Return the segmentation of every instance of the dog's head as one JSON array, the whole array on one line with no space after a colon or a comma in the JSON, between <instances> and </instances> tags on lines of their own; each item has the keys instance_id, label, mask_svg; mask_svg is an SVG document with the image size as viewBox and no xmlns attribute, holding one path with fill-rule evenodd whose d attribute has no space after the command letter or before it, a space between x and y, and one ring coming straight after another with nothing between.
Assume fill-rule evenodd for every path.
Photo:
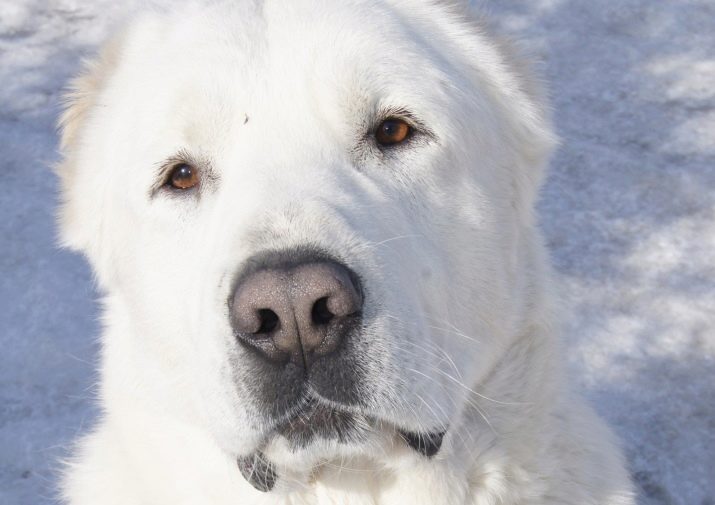
<instances>
[{"instance_id":1,"label":"dog's head","mask_svg":"<svg viewBox=\"0 0 715 505\"><path fill-rule=\"evenodd\" d=\"M429 456L439 449L442 435L470 401L470 385L477 383L528 322L535 247L531 209L553 140L534 86L503 48L457 2L373 0L355 2L266 0L184 5L143 14L106 47L101 57L78 79L63 120L64 161L59 170L63 187L61 226L65 243L87 254L107 299L109 333L106 338L104 395L123 397L169 416L202 426L251 472L263 463L301 467L341 454L378 452L380 444L402 442Z\"/></svg>"}]
</instances>

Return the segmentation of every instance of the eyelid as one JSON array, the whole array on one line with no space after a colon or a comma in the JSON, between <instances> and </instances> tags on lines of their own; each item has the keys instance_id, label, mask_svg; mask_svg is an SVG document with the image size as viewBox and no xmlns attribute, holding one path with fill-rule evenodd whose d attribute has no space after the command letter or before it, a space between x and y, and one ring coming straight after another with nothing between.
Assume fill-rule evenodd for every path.
<instances>
[{"instance_id":1,"label":"eyelid","mask_svg":"<svg viewBox=\"0 0 715 505\"><path fill-rule=\"evenodd\" d=\"M195 188L175 192L180 193L191 193L216 179L212 169L211 164L207 159L194 155L183 148L159 164L154 176L154 183L150 190L150 198L153 198L163 190L168 190L166 186L173 171L178 165L185 164L192 166L198 171L201 178L201 183Z\"/></svg>"},{"instance_id":2,"label":"eyelid","mask_svg":"<svg viewBox=\"0 0 715 505\"><path fill-rule=\"evenodd\" d=\"M388 106L380 109L375 116L375 118L371 130L373 132L385 121L391 119L396 119L403 120L413 130L412 134L425 134L431 138L435 138L434 133L427 127L423 121L407 108L403 107L392 107Z\"/></svg>"}]
</instances>

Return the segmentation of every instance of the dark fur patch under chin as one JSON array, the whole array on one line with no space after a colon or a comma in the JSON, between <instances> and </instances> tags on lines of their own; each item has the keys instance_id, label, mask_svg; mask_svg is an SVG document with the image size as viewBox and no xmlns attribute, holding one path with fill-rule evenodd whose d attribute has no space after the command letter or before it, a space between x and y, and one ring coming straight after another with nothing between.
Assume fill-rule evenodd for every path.
<instances>
[{"instance_id":1,"label":"dark fur patch under chin","mask_svg":"<svg viewBox=\"0 0 715 505\"><path fill-rule=\"evenodd\" d=\"M243 458L238 458L237 462L240 471L242 475L253 487L262 492L267 492L273 489L277 481L277 475L273 464L267 460L259 450L258 452Z\"/></svg>"},{"instance_id":2,"label":"dark fur patch under chin","mask_svg":"<svg viewBox=\"0 0 715 505\"><path fill-rule=\"evenodd\" d=\"M404 441L413 449L424 456L431 457L437 454L441 448L445 432L426 434L410 432L400 430L399 432Z\"/></svg>"}]
</instances>

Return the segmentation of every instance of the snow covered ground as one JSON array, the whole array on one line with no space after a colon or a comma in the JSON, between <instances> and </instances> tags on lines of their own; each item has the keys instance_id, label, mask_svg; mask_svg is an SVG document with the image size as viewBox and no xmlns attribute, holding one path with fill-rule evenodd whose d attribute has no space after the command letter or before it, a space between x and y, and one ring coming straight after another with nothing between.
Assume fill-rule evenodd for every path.
<instances>
[{"instance_id":1,"label":"snow covered ground","mask_svg":"<svg viewBox=\"0 0 715 505\"><path fill-rule=\"evenodd\" d=\"M518 34L545 61L544 71L551 83L556 120L563 141L541 204L543 223L570 308L566 331L574 373L588 395L623 438L644 505L715 505L715 0L480 0L502 30ZM57 463L71 439L90 425L95 413L91 404L98 325L91 275L81 258L55 248L53 216L57 182L47 167L57 159L54 126L60 88L78 67L79 56L90 53L120 9L110 0L0 0L0 303L0 505L40 505L52 503Z\"/></svg>"}]
</instances>

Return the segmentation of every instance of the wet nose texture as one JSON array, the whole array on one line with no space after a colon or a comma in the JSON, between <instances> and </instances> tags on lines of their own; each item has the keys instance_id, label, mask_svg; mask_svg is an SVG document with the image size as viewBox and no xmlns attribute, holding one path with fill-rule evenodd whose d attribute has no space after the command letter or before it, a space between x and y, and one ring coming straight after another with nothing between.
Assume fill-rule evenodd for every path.
<instances>
[{"instance_id":1,"label":"wet nose texture","mask_svg":"<svg viewBox=\"0 0 715 505\"><path fill-rule=\"evenodd\" d=\"M266 360L277 363L292 362L307 371L318 358L329 355L338 349L343 341L360 320L363 304L363 298L357 276L346 267L333 260L325 259L309 259L296 263L261 267L239 278L229 304L234 331L240 342L253 348Z\"/></svg>"}]
</instances>

